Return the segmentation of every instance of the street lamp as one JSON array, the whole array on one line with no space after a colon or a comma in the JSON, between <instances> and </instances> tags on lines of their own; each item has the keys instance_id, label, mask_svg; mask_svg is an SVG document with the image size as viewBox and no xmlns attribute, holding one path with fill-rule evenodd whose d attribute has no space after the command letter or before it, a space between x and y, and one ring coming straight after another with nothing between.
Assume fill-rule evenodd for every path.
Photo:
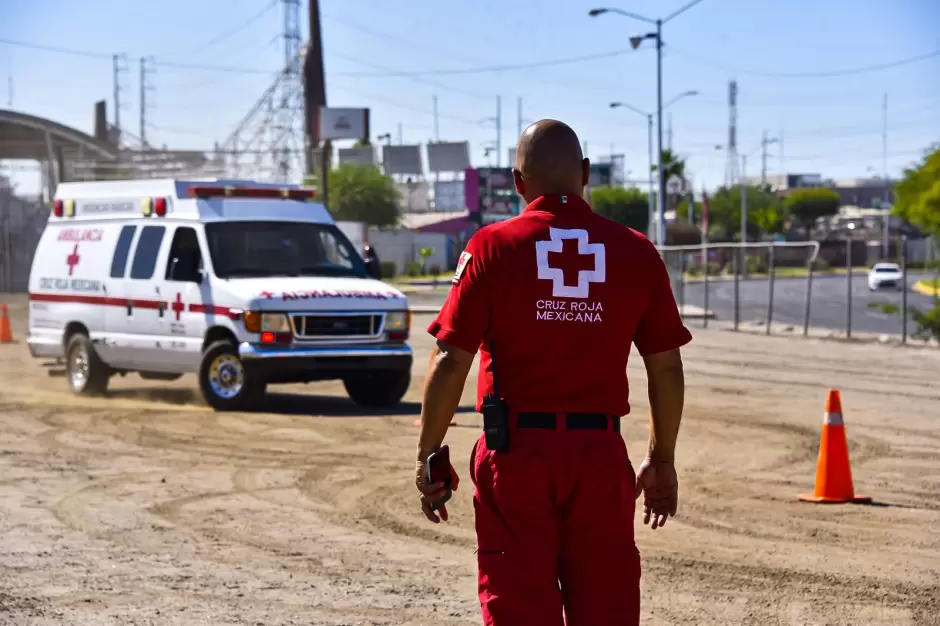
<instances>
[{"instance_id":1,"label":"street lamp","mask_svg":"<svg viewBox=\"0 0 940 626\"><path fill-rule=\"evenodd\" d=\"M610 108L625 108L645 117L647 121L648 130L649 188L648 198L649 204L649 221L650 225L648 233L651 239L655 239L659 245L663 245L665 238L662 207L659 212L659 220L655 219L657 215L654 202L653 163L653 115L627 103L621 102L610 102ZM698 95L699 91L691 90L679 94L667 103L662 109L665 109L683 98ZM662 161L660 156L658 170L662 172ZM656 237L652 235L654 224L656 224ZM661 208L664 196L660 196L659 204Z\"/></svg>"},{"instance_id":2,"label":"street lamp","mask_svg":"<svg viewBox=\"0 0 940 626\"><path fill-rule=\"evenodd\" d=\"M656 43L657 59L657 139L659 155L658 162L658 196L660 200L658 204L658 245L665 245L665 229L662 197L665 198L666 183L662 164L663 139L662 116L663 109L662 92L662 25L677 17L701 1L702 0L692 0L685 5L664 18L654 20L641 15L614 8L595 8L588 11L589 16L596 17L606 13L613 13L656 26L656 32L629 38L633 49L637 49L644 39L654 39Z\"/></svg>"}]
</instances>

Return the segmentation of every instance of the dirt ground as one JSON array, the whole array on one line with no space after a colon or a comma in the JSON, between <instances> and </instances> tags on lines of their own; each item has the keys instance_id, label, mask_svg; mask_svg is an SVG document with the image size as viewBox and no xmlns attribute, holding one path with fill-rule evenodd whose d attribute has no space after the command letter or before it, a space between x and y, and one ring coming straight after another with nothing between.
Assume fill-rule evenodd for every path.
<instances>
[{"instance_id":1,"label":"dirt ground","mask_svg":"<svg viewBox=\"0 0 940 626\"><path fill-rule=\"evenodd\" d=\"M475 587L471 496L465 461L480 424L469 393L448 437L466 485L455 496L449 525L432 526L420 515L412 481L414 425L430 342L422 332L415 333L416 363L412 388L398 415L362 415L335 384L275 388L267 413L217 414L202 406L193 378L157 385L132 376L114 380L110 398L80 401L27 355L23 300L11 301L17 345L0 345L0 624L161 625L193 624L442 625L480 623ZM657 532L639 526L637 534L644 561L644 624L940 625L940 351L698 330L686 354L688 395L678 460L681 486L679 516ZM814 505L796 501L797 493L811 490L826 387L841 388L857 492L875 497L877 506ZM624 433L635 462L646 444L645 378L639 358L631 368L634 416L624 421ZM418 331L430 318L416 316Z\"/></svg>"}]
</instances>

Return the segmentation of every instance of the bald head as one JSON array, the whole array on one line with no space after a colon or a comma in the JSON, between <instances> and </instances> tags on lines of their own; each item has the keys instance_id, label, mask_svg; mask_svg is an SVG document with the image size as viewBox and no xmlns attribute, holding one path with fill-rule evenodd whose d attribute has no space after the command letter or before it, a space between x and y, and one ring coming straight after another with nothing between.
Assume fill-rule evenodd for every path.
<instances>
[{"instance_id":1,"label":"bald head","mask_svg":"<svg viewBox=\"0 0 940 626\"><path fill-rule=\"evenodd\" d=\"M588 180L589 164L583 157L580 142L576 134L568 125L556 120L545 119L538 121L527 127L520 137L517 149L514 174L517 190L529 203L539 196L552 194L581 195Z\"/></svg>"}]
</instances>

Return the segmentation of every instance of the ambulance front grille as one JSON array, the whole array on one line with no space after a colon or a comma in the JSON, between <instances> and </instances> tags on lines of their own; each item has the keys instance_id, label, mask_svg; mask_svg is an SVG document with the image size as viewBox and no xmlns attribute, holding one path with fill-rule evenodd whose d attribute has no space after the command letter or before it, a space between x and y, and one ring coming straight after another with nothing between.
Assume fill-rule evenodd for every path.
<instances>
[{"instance_id":1,"label":"ambulance front grille","mask_svg":"<svg viewBox=\"0 0 940 626\"><path fill-rule=\"evenodd\" d=\"M301 339L313 340L342 338L347 339L366 339L377 338L383 330L383 314L370 314L356 313L354 314L301 314L292 316L292 322L295 336Z\"/></svg>"}]
</instances>

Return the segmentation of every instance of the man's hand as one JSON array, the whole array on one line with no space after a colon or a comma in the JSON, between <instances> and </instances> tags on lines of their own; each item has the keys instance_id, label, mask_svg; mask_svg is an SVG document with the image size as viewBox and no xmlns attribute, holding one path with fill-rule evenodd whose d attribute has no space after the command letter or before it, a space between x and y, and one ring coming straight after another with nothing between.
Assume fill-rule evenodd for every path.
<instances>
[{"instance_id":1,"label":"man's hand","mask_svg":"<svg viewBox=\"0 0 940 626\"><path fill-rule=\"evenodd\" d=\"M437 523L449 520L446 505L442 505L438 510L439 514L431 509L431 505L445 497L448 493L448 489L442 481L431 484L427 483L428 472L426 458L422 459L420 454L416 466L416 475L415 480L417 488L421 495L420 499L422 511L430 522ZM449 490L453 491L457 490L459 483L459 477L451 464L450 468L451 482Z\"/></svg>"},{"instance_id":2,"label":"man's hand","mask_svg":"<svg viewBox=\"0 0 940 626\"><path fill-rule=\"evenodd\" d=\"M637 471L636 498L644 493L643 514L643 524L650 524L653 530L664 526L668 517L675 516L677 511L678 493L678 481L674 463L646 458Z\"/></svg>"}]
</instances>

